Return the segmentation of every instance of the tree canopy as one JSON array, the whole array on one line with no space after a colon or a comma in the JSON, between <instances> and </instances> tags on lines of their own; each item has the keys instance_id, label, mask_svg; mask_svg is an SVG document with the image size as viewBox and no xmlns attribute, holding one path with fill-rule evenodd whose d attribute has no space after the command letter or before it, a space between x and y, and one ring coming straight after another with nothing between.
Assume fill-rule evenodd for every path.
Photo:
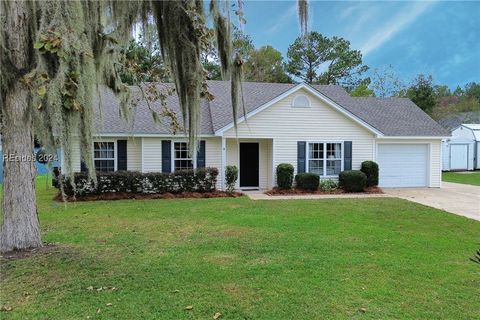
<instances>
[{"instance_id":1,"label":"tree canopy","mask_svg":"<svg viewBox=\"0 0 480 320\"><path fill-rule=\"evenodd\" d=\"M244 78L248 81L282 83L288 83L293 82L286 72L282 56L279 51L268 45L251 51L247 61L245 63Z\"/></svg>"},{"instance_id":2,"label":"tree canopy","mask_svg":"<svg viewBox=\"0 0 480 320\"><path fill-rule=\"evenodd\" d=\"M420 74L413 82L411 86L407 90L406 95L417 105L423 110L428 113L432 110L436 102L435 93L433 85L433 80L432 76L427 76Z\"/></svg>"},{"instance_id":3,"label":"tree canopy","mask_svg":"<svg viewBox=\"0 0 480 320\"><path fill-rule=\"evenodd\" d=\"M346 86L353 87L359 84L361 80L359 77L368 70L367 66L362 64L362 53L358 50L351 50L349 40L338 37L327 37L317 32L310 32L297 38L289 47L287 55L288 59L287 66L287 71L291 74L300 78L308 83L331 84L338 84Z\"/></svg>"}]
</instances>

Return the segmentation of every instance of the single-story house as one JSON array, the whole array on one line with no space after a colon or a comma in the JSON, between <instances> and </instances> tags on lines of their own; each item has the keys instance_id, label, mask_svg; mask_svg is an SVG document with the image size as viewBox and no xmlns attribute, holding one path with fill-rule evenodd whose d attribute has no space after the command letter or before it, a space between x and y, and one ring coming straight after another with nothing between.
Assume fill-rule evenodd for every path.
<instances>
[{"instance_id":1,"label":"single-story house","mask_svg":"<svg viewBox=\"0 0 480 320\"><path fill-rule=\"evenodd\" d=\"M462 124L451 131L451 137L443 140L442 148L443 150L443 171L459 171L480 169L480 124Z\"/></svg>"},{"instance_id":2,"label":"single-story house","mask_svg":"<svg viewBox=\"0 0 480 320\"><path fill-rule=\"evenodd\" d=\"M155 123L145 101L140 100L132 110L131 119L128 123L120 117L118 101L110 91L105 90L102 94L103 113L98 115L96 137L93 149L97 170L132 170L144 172L170 172L181 169L200 167L217 167L219 171L218 188L224 188L223 174L227 165L236 165L239 169L238 189L269 189L276 185L275 169L280 162L293 164L296 173L311 172L319 174L322 179L336 179L342 170L359 169L364 160L373 160L380 164L380 187L441 187L441 141L450 134L407 98L352 98L342 87L334 85L283 84L243 82L243 93L246 116L239 110L238 131L234 128L230 96L230 83L225 81L208 81L209 90L215 98L211 101L204 101L201 107L200 146L196 163L190 159L185 134L174 133L167 118ZM167 107L178 115L178 120L182 123L177 96L173 95L167 98ZM81 171L80 149L76 148L74 154L74 170ZM161 111L161 105L158 101L153 107ZM138 89L132 88L132 95L138 95ZM171 86L163 83L159 88Z\"/></svg>"}]
</instances>

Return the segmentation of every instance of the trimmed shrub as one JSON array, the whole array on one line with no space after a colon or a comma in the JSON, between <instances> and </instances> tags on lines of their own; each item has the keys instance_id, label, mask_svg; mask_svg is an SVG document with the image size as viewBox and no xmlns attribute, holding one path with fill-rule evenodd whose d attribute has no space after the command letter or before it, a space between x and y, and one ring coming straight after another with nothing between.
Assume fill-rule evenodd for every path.
<instances>
[{"instance_id":1,"label":"trimmed shrub","mask_svg":"<svg viewBox=\"0 0 480 320\"><path fill-rule=\"evenodd\" d=\"M339 185L344 191L349 192L363 192L366 186L367 177L364 173L358 170L348 170L342 171L339 175Z\"/></svg>"},{"instance_id":2,"label":"trimmed shrub","mask_svg":"<svg viewBox=\"0 0 480 320\"><path fill-rule=\"evenodd\" d=\"M286 163L282 163L277 166L276 170L277 180L277 184L280 189L284 189L287 190L292 188L293 181L294 175L294 169L293 165Z\"/></svg>"},{"instance_id":3,"label":"trimmed shrub","mask_svg":"<svg viewBox=\"0 0 480 320\"><path fill-rule=\"evenodd\" d=\"M327 192L330 192L338 188L338 184L336 181L329 179L325 180L321 180L319 186L320 190Z\"/></svg>"},{"instance_id":4,"label":"trimmed shrub","mask_svg":"<svg viewBox=\"0 0 480 320\"><path fill-rule=\"evenodd\" d=\"M373 186L377 186L379 181L379 168L377 163L373 161L366 161L362 162L360 171L361 171L366 175L367 179L366 186L369 187Z\"/></svg>"},{"instance_id":5,"label":"trimmed shrub","mask_svg":"<svg viewBox=\"0 0 480 320\"><path fill-rule=\"evenodd\" d=\"M295 176L296 187L299 189L305 190L309 190L314 191L318 189L320 180L319 175L312 173L300 173Z\"/></svg>"},{"instance_id":6,"label":"trimmed shrub","mask_svg":"<svg viewBox=\"0 0 480 320\"><path fill-rule=\"evenodd\" d=\"M226 166L225 174L226 188L227 192L231 192L230 193L234 191L236 182L238 178L238 169L237 167L233 165L228 165L230 166Z\"/></svg>"},{"instance_id":7,"label":"trimmed shrub","mask_svg":"<svg viewBox=\"0 0 480 320\"><path fill-rule=\"evenodd\" d=\"M85 195L120 192L129 193L142 193L146 194L163 193L200 192L209 192L215 190L218 173L217 168L200 168L202 169L178 171L173 173L144 173L129 171L103 172L97 172L97 183L89 179L87 173L75 173L74 178L74 184L71 183L71 179L67 179L62 175L64 191L67 196L80 195Z\"/></svg>"}]
</instances>

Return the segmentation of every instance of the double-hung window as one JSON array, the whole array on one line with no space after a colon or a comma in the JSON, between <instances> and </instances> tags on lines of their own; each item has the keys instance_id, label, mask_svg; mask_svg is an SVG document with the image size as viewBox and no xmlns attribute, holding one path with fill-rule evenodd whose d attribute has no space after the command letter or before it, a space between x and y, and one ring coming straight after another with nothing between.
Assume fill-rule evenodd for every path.
<instances>
[{"instance_id":1,"label":"double-hung window","mask_svg":"<svg viewBox=\"0 0 480 320\"><path fill-rule=\"evenodd\" d=\"M342 168L343 155L342 154L342 143L325 143L308 143L308 172L317 174L321 176L336 176L341 172Z\"/></svg>"},{"instance_id":2,"label":"double-hung window","mask_svg":"<svg viewBox=\"0 0 480 320\"><path fill-rule=\"evenodd\" d=\"M111 171L115 171L115 142L94 142L94 159L95 169L98 171L108 172Z\"/></svg>"},{"instance_id":3,"label":"double-hung window","mask_svg":"<svg viewBox=\"0 0 480 320\"><path fill-rule=\"evenodd\" d=\"M193 163L192 159L189 155L188 143L184 142L174 142L174 171L183 170L193 169Z\"/></svg>"},{"instance_id":4,"label":"double-hung window","mask_svg":"<svg viewBox=\"0 0 480 320\"><path fill-rule=\"evenodd\" d=\"M342 156L342 147L341 143L326 143L326 175L328 176L337 175L341 172Z\"/></svg>"},{"instance_id":5,"label":"double-hung window","mask_svg":"<svg viewBox=\"0 0 480 320\"><path fill-rule=\"evenodd\" d=\"M310 173L314 173L319 175L322 176L324 175L324 144L322 143L310 143L309 146L309 160L308 164L309 170Z\"/></svg>"}]
</instances>

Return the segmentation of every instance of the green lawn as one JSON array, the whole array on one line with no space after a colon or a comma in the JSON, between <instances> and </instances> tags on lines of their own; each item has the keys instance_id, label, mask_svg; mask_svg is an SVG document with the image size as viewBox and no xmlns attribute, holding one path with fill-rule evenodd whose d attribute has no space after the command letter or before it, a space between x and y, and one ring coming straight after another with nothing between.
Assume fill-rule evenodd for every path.
<instances>
[{"instance_id":1,"label":"green lawn","mask_svg":"<svg viewBox=\"0 0 480 320\"><path fill-rule=\"evenodd\" d=\"M5 307L13 307L12 311L0 312L1 319L210 319L219 311L224 319L476 319L480 308L480 265L468 261L480 244L480 223L400 199L363 199L280 201L253 202L246 198L224 199L122 201L63 204L51 201L53 191L46 192L43 181L39 186L39 209L44 241L58 244L55 249L17 260L2 261L0 302ZM185 306L193 306L193 310L185 310Z\"/></svg>"},{"instance_id":2,"label":"green lawn","mask_svg":"<svg viewBox=\"0 0 480 320\"><path fill-rule=\"evenodd\" d=\"M444 181L458 183L464 184L475 185L480 186L480 171L477 171L473 172L466 173L450 172L443 172L442 175L442 180Z\"/></svg>"}]
</instances>

